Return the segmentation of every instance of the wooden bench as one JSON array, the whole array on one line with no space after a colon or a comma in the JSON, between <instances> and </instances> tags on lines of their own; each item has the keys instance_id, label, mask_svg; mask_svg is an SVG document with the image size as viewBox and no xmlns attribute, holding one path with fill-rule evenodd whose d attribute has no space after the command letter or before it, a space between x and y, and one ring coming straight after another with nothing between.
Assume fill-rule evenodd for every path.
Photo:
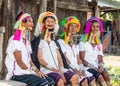
<instances>
[{"instance_id":1,"label":"wooden bench","mask_svg":"<svg viewBox=\"0 0 120 86\"><path fill-rule=\"evenodd\" d=\"M21 82L10 80L0 80L0 86L29 86L26 84Z\"/></svg>"}]
</instances>

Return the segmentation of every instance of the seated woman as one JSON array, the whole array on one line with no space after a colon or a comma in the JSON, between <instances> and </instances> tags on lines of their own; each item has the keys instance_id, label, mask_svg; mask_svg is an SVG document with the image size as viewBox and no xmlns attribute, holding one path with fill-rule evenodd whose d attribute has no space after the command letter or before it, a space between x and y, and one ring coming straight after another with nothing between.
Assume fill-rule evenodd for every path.
<instances>
[{"instance_id":1,"label":"seated woman","mask_svg":"<svg viewBox=\"0 0 120 86\"><path fill-rule=\"evenodd\" d=\"M87 70L93 74L96 79L99 83L100 84L103 86L106 86L106 84L109 86L110 86L110 79L109 75L106 70L105 71L102 65L104 64L100 64L103 62L101 62L103 57L102 46L100 38L100 32L102 32L103 31L102 22L99 18L91 18L87 21L84 32L86 33L82 36L80 41L82 42L79 43L80 57L86 69Z\"/></svg>"},{"instance_id":2,"label":"seated woman","mask_svg":"<svg viewBox=\"0 0 120 86\"><path fill-rule=\"evenodd\" d=\"M41 65L41 69L39 69L50 77L54 79L55 83L55 85L59 86L63 86L70 83L73 86L78 86L78 75L71 71L66 69L63 67L63 63L59 52L57 47L54 41L53 42L54 36L54 34L56 34L58 30L59 26L58 27L58 22L57 18L54 13L50 12L45 12L40 14L36 28L35 33L36 36L39 36L40 33L41 38L38 48L38 59Z\"/></svg>"},{"instance_id":3,"label":"seated woman","mask_svg":"<svg viewBox=\"0 0 120 86\"><path fill-rule=\"evenodd\" d=\"M43 86L48 85L50 86L54 84L54 80L48 77L47 76L47 75L39 71L34 65L31 60L30 55L32 53L31 46L30 44L28 31L32 31L33 29L33 20L29 13L20 12L17 17L16 19L16 23L15 24L14 29L16 29L16 31L14 35L10 37L7 48L6 53L5 65L6 65L8 72L6 76L6 80L10 80L9 79L17 81L23 82L31 86Z\"/></svg>"},{"instance_id":4,"label":"seated woman","mask_svg":"<svg viewBox=\"0 0 120 86\"><path fill-rule=\"evenodd\" d=\"M70 69L79 75L79 78L80 86L88 86L88 84L91 86L95 86L95 80L93 75L92 77L92 74L84 70L84 67L79 57L79 51L76 44L77 43L75 39L74 40L74 35L75 37L76 33L80 31L80 23L78 19L74 16L70 16L62 20L62 26L64 26L64 31L61 35L61 39L58 40L58 42L60 45L65 57L66 57L66 60L70 67Z\"/></svg>"}]
</instances>

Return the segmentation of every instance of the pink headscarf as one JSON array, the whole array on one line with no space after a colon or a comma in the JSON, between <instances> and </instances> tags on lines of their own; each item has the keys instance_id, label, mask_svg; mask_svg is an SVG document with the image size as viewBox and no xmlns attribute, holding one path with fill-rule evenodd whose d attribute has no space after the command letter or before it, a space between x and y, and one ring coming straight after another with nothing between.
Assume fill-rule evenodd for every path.
<instances>
[{"instance_id":1,"label":"pink headscarf","mask_svg":"<svg viewBox=\"0 0 120 86\"><path fill-rule=\"evenodd\" d=\"M91 24L91 21L95 20L98 21L98 22L100 26L100 32L101 32L105 31L103 29L102 20L99 18L94 17L92 18L91 18L87 21L84 32L88 34L90 33L91 26L90 28Z\"/></svg>"},{"instance_id":2,"label":"pink headscarf","mask_svg":"<svg viewBox=\"0 0 120 86\"><path fill-rule=\"evenodd\" d=\"M21 35L23 30L22 23L23 20L29 18L30 16L30 14L26 13L22 13L22 14L17 20L14 26L14 29L16 29L16 32L15 32L13 40L17 40L20 41Z\"/></svg>"}]
</instances>

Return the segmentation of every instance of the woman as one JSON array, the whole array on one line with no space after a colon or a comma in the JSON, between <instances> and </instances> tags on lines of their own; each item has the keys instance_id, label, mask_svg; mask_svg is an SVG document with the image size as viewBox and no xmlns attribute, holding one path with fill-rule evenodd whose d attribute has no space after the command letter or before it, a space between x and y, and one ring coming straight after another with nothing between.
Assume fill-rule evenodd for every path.
<instances>
[{"instance_id":1,"label":"woman","mask_svg":"<svg viewBox=\"0 0 120 86\"><path fill-rule=\"evenodd\" d=\"M45 13L41 13L39 17L35 32L35 35L39 35L40 32L41 34L41 38L38 48L39 46L38 53L38 59L41 65L41 71L42 71L50 77L53 78L56 83L57 86L63 86L70 83L73 86L78 86L78 75L73 73L73 72L68 70L63 67L63 63L59 52L57 47L54 41L53 42L54 38L54 34L56 34L58 30L59 26L58 27L58 22L57 18L54 13L50 12L43 12Z\"/></svg>"},{"instance_id":2,"label":"woman","mask_svg":"<svg viewBox=\"0 0 120 86\"><path fill-rule=\"evenodd\" d=\"M48 76L38 70L33 64L31 60L30 54L32 53L31 46L29 40L28 41L29 36L28 31L32 31L33 27L33 20L29 13L20 12L17 17L16 19L16 23L15 24L14 29L16 29L16 31L14 35L9 39L9 41L6 52L7 56L6 57L5 62L8 72L6 76L7 81L9 79L17 81L23 82L31 86L44 86L49 84L50 86L55 82L52 79L47 77ZM45 79L43 78L48 78L50 82L49 82Z\"/></svg>"},{"instance_id":3,"label":"woman","mask_svg":"<svg viewBox=\"0 0 120 86\"><path fill-rule=\"evenodd\" d=\"M79 75L79 81L81 86L88 86L88 82L87 77L89 78L89 83L91 86L95 86L95 81L93 75L88 72L84 70L84 67L79 57L79 51L76 44L77 42L75 38L76 34L76 33L80 31L80 23L78 19L74 16L70 16L62 20L62 26L64 27L64 31L61 35L61 38L63 38L58 40L58 41L64 54L69 65L72 70ZM86 73L88 74L85 74Z\"/></svg>"},{"instance_id":4,"label":"woman","mask_svg":"<svg viewBox=\"0 0 120 86\"><path fill-rule=\"evenodd\" d=\"M86 69L87 70L93 74L96 79L99 83L100 84L103 86L106 86L106 84L109 86L110 86L110 79L109 75L105 69L103 67L103 59L102 61L103 57L102 46L100 36L100 32L103 32L102 22L101 19L97 18L91 18L87 21L84 32L86 33L81 37L81 41L79 45L80 53L80 57Z\"/></svg>"}]
</instances>

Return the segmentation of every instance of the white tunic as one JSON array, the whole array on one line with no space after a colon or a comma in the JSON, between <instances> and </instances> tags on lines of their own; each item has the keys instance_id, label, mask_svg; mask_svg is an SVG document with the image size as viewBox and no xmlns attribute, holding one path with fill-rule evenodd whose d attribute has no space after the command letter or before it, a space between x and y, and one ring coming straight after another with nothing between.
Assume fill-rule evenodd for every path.
<instances>
[{"instance_id":1,"label":"white tunic","mask_svg":"<svg viewBox=\"0 0 120 86\"><path fill-rule=\"evenodd\" d=\"M79 44L79 48L80 52L83 51L85 51L85 55L84 59L89 63L93 65L98 68L98 55L102 55L103 57L102 47L101 43L99 46L102 48L99 50L97 45L93 48L91 44L88 42L80 42ZM89 67L86 67L87 70Z\"/></svg>"},{"instance_id":2,"label":"white tunic","mask_svg":"<svg viewBox=\"0 0 120 86\"><path fill-rule=\"evenodd\" d=\"M79 53L78 49L76 45L72 45L72 46L65 44L64 40L60 39L58 41L60 45L63 52L64 53L66 53L66 56L69 60L72 65L74 65L74 67L79 68L79 65L77 63L77 55L79 55Z\"/></svg>"},{"instance_id":3,"label":"white tunic","mask_svg":"<svg viewBox=\"0 0 120 86\"><path fill-rule=\"evenodd\" d=\"M75 68L79 68L79 66L77 62L77 55L79 55L79 46L78 45L74 45L74 44L71 46L67 44L65 44L64 40L60 39L58 41L60 45L62 50L63 50L64 53L66 53L66 56L70 62ZM89 77L93 75L87 71L85 71L85 72L88 78Z\"/></svg>"},{"instance_id":4,"label":"white tunic","mask_svg":"<svg viewBox=\"0 0 120 86\"><path fill-rule=\"evenodd\" d=\"M57 55L56 51L57 47L54 41L52 41L48 44L45 40L40 40L39 47L40 48L42 49L42 57L46 63L52 67L56 68L57 70L58 68L58 62ZM49 72L53 72L49 70L50 69L44 68L42 65L40 70L46 74L51 73Z\"/></svg>"},{"instance_id":5,"label":"white tunic","mask_svg":"<svg viewBox=\"0 0 120 86\"><path fill-rule=\"evenodd\" d=\"M14 36L11 36L9 40L7 48L6 53L5 65L6 65L8 72L6 76L6 79L10 79L12 75L21 75L29 73L28 72L28 71L21 69L17 63L14 56L14 51L17 50L21 51L22 56L22 60L26 65L26 66L30 68L30 58L31 60L30 54L32 53L31 46L29 41L26 42L26 46L25 43L24 44L23 39L20 39L20 41L14 40L13 39Z\"/></svg>"}]
</instances>

